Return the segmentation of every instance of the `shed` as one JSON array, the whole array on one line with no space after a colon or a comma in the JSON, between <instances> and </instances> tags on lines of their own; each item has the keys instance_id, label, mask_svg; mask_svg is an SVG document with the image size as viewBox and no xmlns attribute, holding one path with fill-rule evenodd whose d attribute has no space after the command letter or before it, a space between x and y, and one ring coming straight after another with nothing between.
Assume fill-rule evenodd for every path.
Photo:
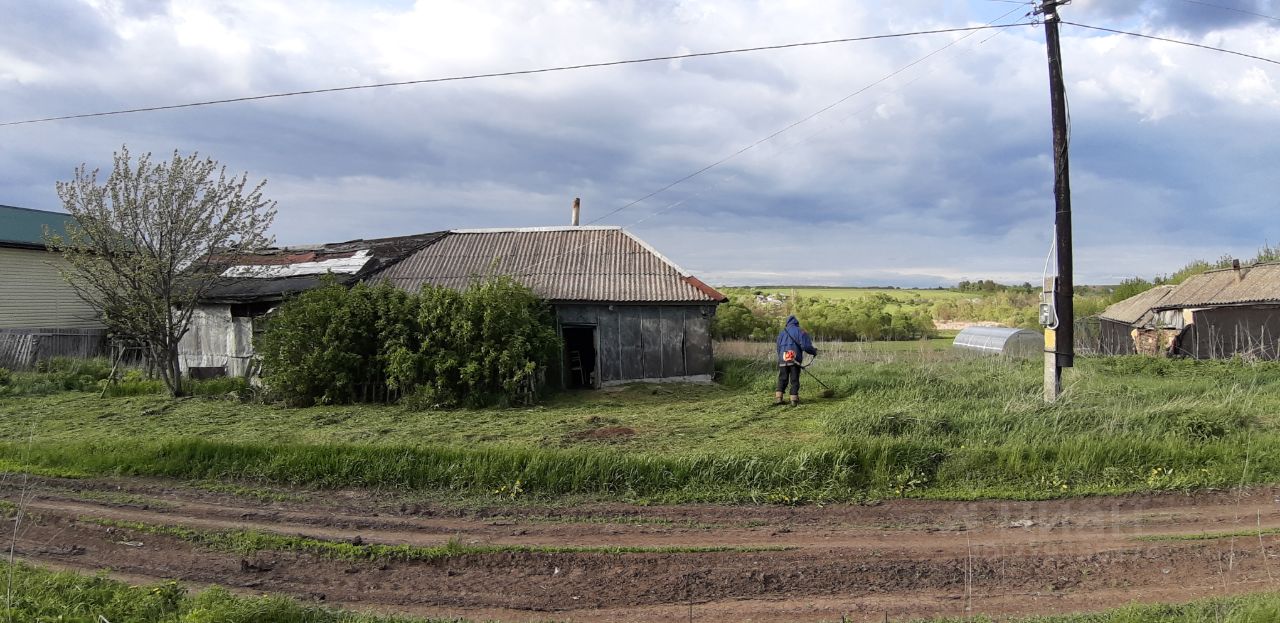
<instances>
[{"instance_id":1,"label":"shed","mask_svg":"<svg viewBox=\"0 0 1280 623\"><path fill-rule=\"evenodd\" d=\"M47 250L42 236L47 227L54 234L65 234L65 227L72 217L64 213L0 205L0 367L24 369L41 360L56 356L92 356L104 353L105 327L92 307L83 301L59 273L67 266L60 254Z\"/></svg>"},{"instance_id":2,"label":"shed","mask_svg":"<svg viewBox=\"0 0 1280 623\"><path fill-rule=\"evenodd\" d=\"M566 387L598 387L638 381L709 381L714 371L709 327L716 308L726 298L620 227L564 227L456 230L395 238L266 250L241 262L254 270L228 269L226 280L201 307L198 324L183 342L183 367L225 365L229 374L244 374L253 351L242 338L252 332L252 318L266 312L284 297L317 286L325 273L332 272L340 283L386 281L409 292L430 285L461 289L489 273L514 277L553 306L558 331L565 345L559 377Z\"/></svg>"},{"instance_id":3,"label":"shed","mask_svg":"<svg viewBox=\"0 0 1280 623\"><path fill-rule=\"evenodd\" d=\"M1033 358L1043 353L1044 339L1040 333L1025 329L994 327L971 326L963 329L958 333L953 342L953 347L959 350L978 354L997 355L1020 358Z\"/></svg>"},{"instance_id":4,"label":"shed","mask_svg":"<svg viewBox=\"0 0 1280 623\"><path fill-rule=\"evenodd\" d=\"M1156 329L1154 307L1166 299L1176 286L1170 285L1160 285L1108 306L1099 316L1098 354L1107 355L1126 355L1138 353L1137 344L1141 341L1145 345L1150 341L1139 338L1145 328Z\"/></svg>"},{"instance_id":5,"label":"shed","mask_svg":"<svg viewBox=\"0 0 1280 623\"><path fill-rule=\"evenodd\" d=\"M446 231L408 236L263 249L248 257L239 258L239 264L225 271L221 282L212 288L192 315L191 326L178 345L180 367L189 374L191 368L220 369L221 373L232 376L244 376L249 374L253 357L254 318L264 315L288 297L322 285L327 279L343 285L353 285L444 236Z\"/></svg>"},{"instance_id":6,"label":"shed","mask_svg":"<svg viewBox=\"0 0 1280 623\"><path fill-rule=\"evenodd\" d=\"M1177 332L1171 349L1176 354L1202 359L1242 356L1263 359L1280 359L1280 263L1273 262L1211 270L1189 278L1153 306L1153 321L1156 326Z\"/></svg>"},{"instance_id":7,"label":"shed","mask_svg":"<svg viewBox=\"0 0 1280 623\"><path fill-rule=\"evenodd\" d=\"M630 382L672 380L709 381L714 371L709 327L717 305L727 298L679 267L638 238L619 227L566 227L456 230L375 276L412 292L427 284L461 289L484 274L509 274L552 304L565 349L562 379L566 387L598 387Z\"/></svg>"}]
</instances>

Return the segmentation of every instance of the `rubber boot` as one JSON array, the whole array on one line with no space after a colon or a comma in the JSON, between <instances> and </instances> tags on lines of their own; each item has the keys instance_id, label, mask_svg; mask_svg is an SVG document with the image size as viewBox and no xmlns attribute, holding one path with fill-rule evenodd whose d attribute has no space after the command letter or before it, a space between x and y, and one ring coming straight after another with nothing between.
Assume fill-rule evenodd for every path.
<instances>
[{"instance_id":1,"label":"rubber boot","mask_svg":"<svg viewBox=\"0 0 1280 623\"><path fill-rule=\"evenodd\" d=\"M799 399L798 395L790 395L790 406L795 407L799 405Z\"/></svg>"},{"instance_id":2,"label":"rubber boot","mask_svg":"<svg viewBox=\"0 0 1280 623\"><path fill-rule=\"evenodd\" d=\"M775 392L775 401L773 402L773 406L780 406L784 404L783 397L783 392Z\"/></svg>"}]
</instances>

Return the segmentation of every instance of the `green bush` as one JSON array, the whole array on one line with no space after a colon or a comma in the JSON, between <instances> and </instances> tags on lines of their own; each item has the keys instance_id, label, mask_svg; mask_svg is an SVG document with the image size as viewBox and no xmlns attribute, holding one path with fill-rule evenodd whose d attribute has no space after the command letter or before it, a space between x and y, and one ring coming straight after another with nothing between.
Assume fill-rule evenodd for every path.
<instances>
[{"instance_id":1,"label":"green bush","mask_svg":"<svg viewBox=\"0 0 1280 623\"><path fill-rule=\"evenodd\" d=\"M528 289L507 277L493 277L477 282L463 292L430 285L417 294L408 294L385 283L374 285L359 284L350 289L334 284L310 291L283 305L271 318L256 350L262 355L265 385L292 404L327 404L369 401L393 401L405 396L410 407L504 404L533 396L540 372L559 350L549 308Z\"/></svg>"},{"instance_id":2,"label":"green bush","mask_svg":"<svg viewBox=\"0 0 1280 623\"><path fill-rule=\"evenodd\" d=\"M756 311L741 302L730 301L719 306L712 320L711 331L713 338L718 340L735 339L770 339L781 329L781 323Z\"/></svg>"},{"instance_id":3,"label":"green bush","mask_svg":"<svg viewBox=\"0 0 1280 623\"><path fill-rule=\"evenodd\" d=\"M771 341L776 338L788 313L800 318L804 328L817 340L846 341L909 340L934 337L936 332L931 314L927 309L914 307L913 301L878 293L850 299L810 297L797 297L787 305L759 305L754 299L738 294L735 299L718 306L711 328L713 338L723 340L743 339L758 341Z\"/></svg>"},{"instance_id":4,"label":"green bush","mask_svg":"<svg viewBox=\"0 0 1280 623\"><path fill-rule=\"evenodd\" d=\"M9 369L0 367L0 387L6 387L12 385L12 373Z\"/></svg>"},{"instance_id":5,"label":"green bush","mask_svg":"<svg viewBox=\"0 0 1280 623\"><path fill-rule=\"evenodd\" d=\"M239 398L247 398L251 390L247 380L241 377L224 377L189 382L189 390L193 396L219 397L233 396Z\"/></svg>"}]
</instances>

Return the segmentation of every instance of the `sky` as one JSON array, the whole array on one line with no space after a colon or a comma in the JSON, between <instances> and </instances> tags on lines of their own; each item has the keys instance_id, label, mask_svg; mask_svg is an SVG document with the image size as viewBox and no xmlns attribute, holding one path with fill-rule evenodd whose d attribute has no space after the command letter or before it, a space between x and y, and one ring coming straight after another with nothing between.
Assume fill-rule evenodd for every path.
<instances>
[{"instance_id":1,"label":"sky","mask_svg":"<svg viewBox=\"0 0 1280 623\"><path fill-rule=\"evenodd\" d=\"M358 90L153 112L0 127L0 204L60 211L55 183L72 177L78 164L109 169L113 152L198 153L267 183L265 194L279 203L273 233L280 244L328 242L460 228L568 225L574 197L582 197L583 223L624 226L701 279L717 285L782 284L945 286L967 278L1039 283L1053 230L1051 124L1042 25L804 47L540 74ZM173 0L0 0L0 122L332 87L394 82L830 39L1027 21L1028 5L1002 0L739 0L314 2ZM1063 24L1061 46L1072 122L1071 165L1076 283L1103 284L1173 272L1190 260L1252 256L1261 245L1279 242L1280 64ZM1077 0L1059 9L1066 22L1136 31L1280 60L1280 0ZM636 201L722 159L723 163L642 201Z\"/></svg>"}]
</instances>

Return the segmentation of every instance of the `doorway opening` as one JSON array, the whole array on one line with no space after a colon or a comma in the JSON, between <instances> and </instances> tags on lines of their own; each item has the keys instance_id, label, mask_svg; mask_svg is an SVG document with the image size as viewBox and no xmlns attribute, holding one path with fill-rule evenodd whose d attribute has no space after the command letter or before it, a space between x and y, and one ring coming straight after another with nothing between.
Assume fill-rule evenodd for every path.
<instances>
[{"instance_id":1,"label":"doorway opening","mask_svg":"<svg viewBox=\"0 0 1280 623\"><path fill-rule=\"evenodd\" d=\"M563 326L562 333L565 349L565 386L570 389L593 388L597 387L599 381L596 377L597 362L595 326Z\"/></svg>"}]
</instances>

